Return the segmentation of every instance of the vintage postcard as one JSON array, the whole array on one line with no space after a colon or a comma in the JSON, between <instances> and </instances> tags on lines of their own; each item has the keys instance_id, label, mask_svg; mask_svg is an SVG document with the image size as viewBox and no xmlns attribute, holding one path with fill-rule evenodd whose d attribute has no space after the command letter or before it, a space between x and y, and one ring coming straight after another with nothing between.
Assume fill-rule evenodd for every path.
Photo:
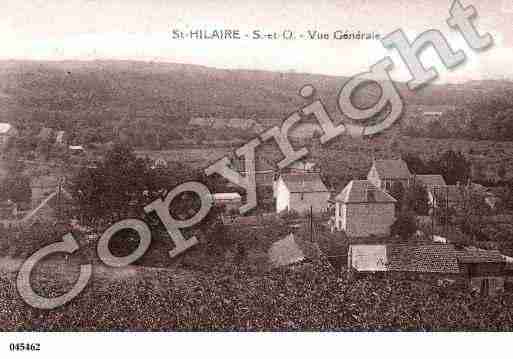
<instances>
[{"instance_id":1,"label":"vintage postcard","mask_svg":"<svg viewBox=\"0 0 513 359\"><path fill-rule=\"evenodd\" d=\"M505 0L349 0L301 1L27 0L1 0L0 23L0 331L11 332L339 332L508 332L513 326L513 2ZM7 339L7 356L26 351L45 352L44 340Z\"/></svg>"}]
</instances>

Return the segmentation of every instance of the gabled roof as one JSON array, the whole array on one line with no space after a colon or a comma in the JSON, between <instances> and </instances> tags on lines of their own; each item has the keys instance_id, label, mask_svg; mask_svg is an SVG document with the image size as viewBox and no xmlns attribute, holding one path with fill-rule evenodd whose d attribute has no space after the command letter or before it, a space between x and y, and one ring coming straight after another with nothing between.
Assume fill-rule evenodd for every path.
<instances>
[{"instance_id":1,"label":"gabled roof","mask_svg":"<svg viewBox=\"0 0 513 359\"><path fill-rule=\"evenodd\" d=\"M329 192L322 180L319 173L300 173L296 174L282 174L281 177L289 191L292 193L301 193L324 192Z\"/></svg>"},{"instance_id":2,"label":"gabled roof","mask_svg":"<svg viewBox=\"0 0 513 359\"><path fill-rule=\"evenodd\" d=\"M415 246L409 245L387 245L387 267L389 271L417 272L430 273L459 273L457 257L457 252L453 245L434 244L432 245L419 245Z\"/></svg>"},{"instance_id":3,"label":"gabled roof","mask_svg":"<svg viewBox=\"0 0 513 359\"><path fill-rule=\"evenodd\" d=\"M446 186L446 183L442 175L436 174L423 174L421 175L415 175L415 179L419 181L429 188L436 187L441 187Z\"/></svg>"},{"instance_id":4,"label":"gabled roof","mask_svg":"<svg viewBox=\"0 0 513 359\"><path fill-rule=\"evenodd\" d=\"M311 259L316 259L319 257L320 251L318 247L315 243L309 242L295 238L294 234L292 232L284 238L273 243L268 250L269 260L274 268L275 267L284 266L298 263L308 258Z\"/></svg>"},{"instance_id":5,"label":"gabled roof","mask_svg":"<svg viewBox=\"0 0 513 359\"><path fill-rule=\"evenodd\" d=\"M410 178L411 174L409 170L405 161L401 159L388 159L386 160L375 160L373 164L380 178L385 179L403 179Z\"/></svg>"},{"instance_id":6,"label":"gabled roof","mask_svg":"<svg viewBox=\"0 0 513 359\"><path fill-rule=\"evenodd\" d=\"M0 134L4 134L8 133L11 129L12 128L11 124L7 123L0 123Z\"/></svg>"},{"instance_id":7,"label":"gabled roof","mask_svg":"<svg viewBox=\"0 0 513 359\"><path fill-rule=\"evenodd\" d=\"M381 189L377 187L368 180L353 180L335 197L335 201L345 203L393 203L397 201L390 195ZM369 198L368 193L370 191L374 192L372 198Z\"/></svg>"}]
</instances>

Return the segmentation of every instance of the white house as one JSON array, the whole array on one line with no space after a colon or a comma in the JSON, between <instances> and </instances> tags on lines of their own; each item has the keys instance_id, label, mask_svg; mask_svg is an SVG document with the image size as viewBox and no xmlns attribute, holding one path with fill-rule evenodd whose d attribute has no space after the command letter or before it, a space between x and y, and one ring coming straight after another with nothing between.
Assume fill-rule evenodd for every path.
<instances>
[{"instance_id":1,"label":"white house","mask_svg":"<svg viewBox=\"0 0 513 359\"><path fill-rule=\"evenodd\" d=\"M322 181L319 173L302 173L300 174L282 174L278 179L275 187L276 209L277 213L287 210L292 210L303 213L311 210L316 213L327 211L329 205L328 201L331 194Z\"/></svg>"},{"instance_id":2,"label":"white house","mask_svg":"<svg viewBox=\"0 0 513 359\"><path fill-rule=\"evenodd\" d=\"M11 124L7 123L0 123L0 149L3 149L7 143L9 139L10 138L16 135L17 131L15 129Z\"/></svg>"},{"instance_id":3,"label":"white house","mask_svg":"<svg viewBox=\"0 0 513 359\"><path fill-rule=\"evenodd\" d=\"M390 227L395 220L395 199L387 193L373 184L368 180L352 180L335 198L335 230L343 231L349 236L354 237L366 237L372 235L388 235L390 232Z\"/></svg>"}]
</instances>

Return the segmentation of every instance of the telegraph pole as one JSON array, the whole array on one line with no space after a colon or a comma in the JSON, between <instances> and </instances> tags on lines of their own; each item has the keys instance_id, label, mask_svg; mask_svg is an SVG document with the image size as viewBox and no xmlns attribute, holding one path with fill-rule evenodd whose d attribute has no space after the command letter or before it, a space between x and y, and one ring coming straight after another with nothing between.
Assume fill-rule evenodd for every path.
<instances>
[{"instance_id":1,"label":"telegraph pole","mask_svg":"<svg viewBox=\"0 0 513 359\"><path fill-rule=\"evenodd\" d=\"M310 206L310 242L313 242L313 206Z\"/></svg>"}]
</instances>

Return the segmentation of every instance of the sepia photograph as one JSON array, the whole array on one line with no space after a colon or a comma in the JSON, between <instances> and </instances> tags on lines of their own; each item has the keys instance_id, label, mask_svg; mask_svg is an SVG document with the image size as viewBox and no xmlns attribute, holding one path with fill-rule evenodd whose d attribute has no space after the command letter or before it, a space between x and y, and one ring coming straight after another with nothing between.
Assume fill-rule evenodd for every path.
<instances>
[{"instance_id":1,"label":"sepia photograph","mask_svg":"<svg viewBox=\"0 0 513 359\"><path fill-rule=\"evenodd\" d=\"M408 0L237 1L191 0L186 2L158 0L0 0L0 326L2 349L9 358L26 351L52 355L63 349L49 341L81 333L65 352L94 350L97 334L130 333L115 345L137 345L133 338L173 344L187 332L190 346L200 346L201 333L219 335L230 343L258 333L272 342L291 335L304 346L311 337L337 333L340 343L355 336L366 341L389 339L398 345L412 338L404 335L510 332L513 328L513 1L503 0ZM357 347L344 355L363 355Z\"/></svg>"}]
</instances>

